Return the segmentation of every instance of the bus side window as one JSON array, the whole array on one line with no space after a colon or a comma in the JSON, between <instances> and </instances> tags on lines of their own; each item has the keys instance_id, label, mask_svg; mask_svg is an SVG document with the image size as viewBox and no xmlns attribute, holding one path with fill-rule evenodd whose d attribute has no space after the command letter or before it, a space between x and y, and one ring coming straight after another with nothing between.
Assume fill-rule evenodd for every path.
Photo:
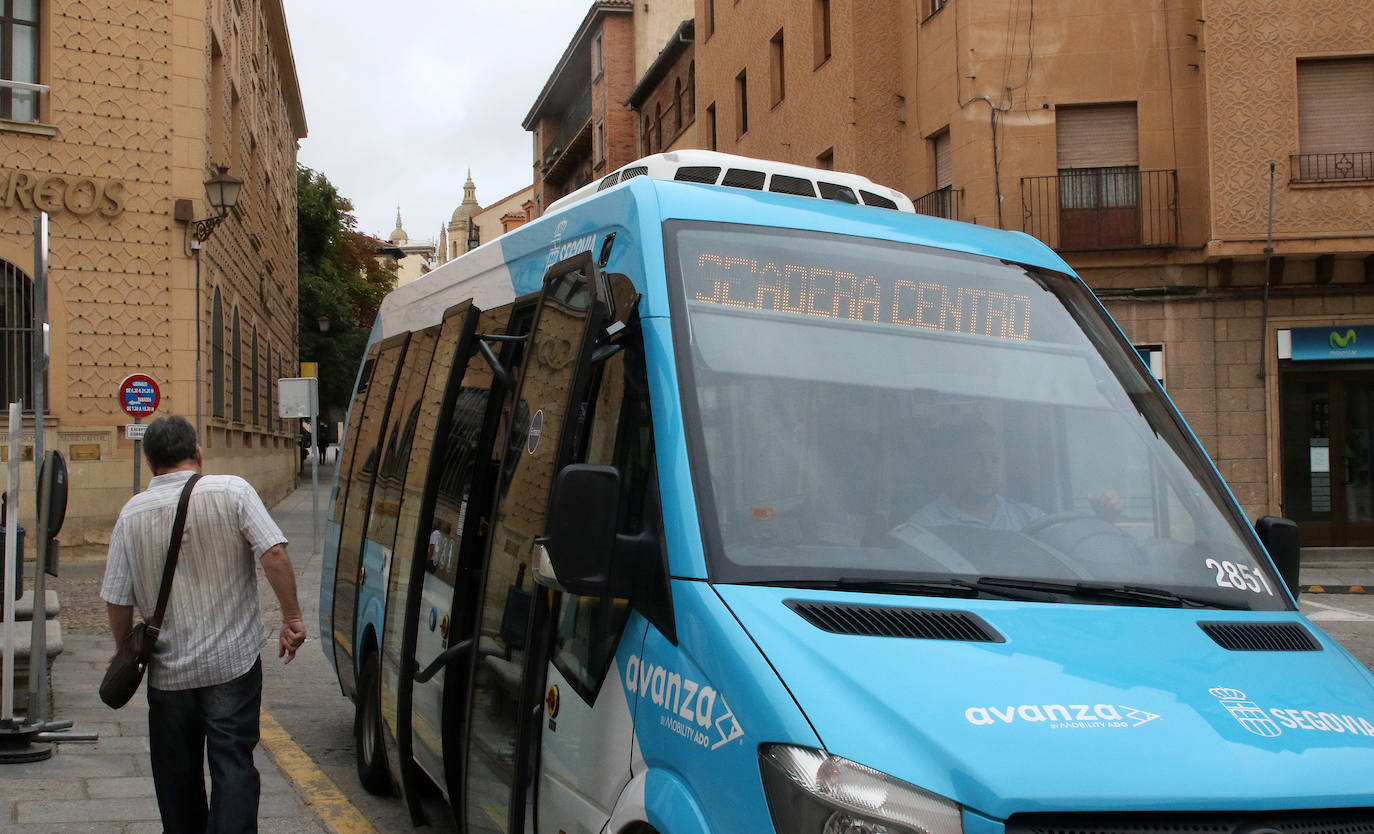
<instances>
[{"instance_id":1,"label":"bus side window","mask_svg":"<svg viewBox=\"0 0 1374 834\"><path fill-rule=\"evenodd\" d=\"M653 443L647 377L638 326L627 337L627 347L604 362L587 396L587 413L577 445L576 462L614 465L621 472L620 533L632 534L644 531L645 505L653 491ZM594 698L610 667L630 609L628 601L566 594L562 595L553 650L553 663L589 704Z\"/></svg>"}]
</instances>

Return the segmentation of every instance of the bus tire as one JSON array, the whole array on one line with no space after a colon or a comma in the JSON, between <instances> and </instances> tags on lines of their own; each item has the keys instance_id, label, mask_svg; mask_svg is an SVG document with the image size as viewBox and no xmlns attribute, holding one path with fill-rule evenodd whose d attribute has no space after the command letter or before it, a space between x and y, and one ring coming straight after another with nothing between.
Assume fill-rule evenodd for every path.
<instances>
[{"instance_id":1,"label":"bus tire","mask_svg":"<svg viewBox=\"0 0 1374 834\"><path fill-rule=\"evenodd\" d=\"M355 706L354 734L356 767L360 783L370 793L377 795L392 795L393 789L386 761L380 715L379 692L379 664L377 652L370 652L365 658L359 675Z\"/></svg>"}]
</instances>

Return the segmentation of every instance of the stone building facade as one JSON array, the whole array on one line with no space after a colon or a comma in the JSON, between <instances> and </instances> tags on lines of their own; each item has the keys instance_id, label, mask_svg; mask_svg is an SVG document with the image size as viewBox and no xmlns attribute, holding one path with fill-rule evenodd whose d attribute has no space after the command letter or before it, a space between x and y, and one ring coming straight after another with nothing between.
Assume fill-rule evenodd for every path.
<instances>
[{"instance_id":1,"label":"stone building facade","mask_svg":"<svg viewBox=\"0 0 1374 834\"><path fill-rule=\"evenodd\" d=\"M924 213L1030 233L1059 251L1096 292L1152 366L1250 515L1283 514L1298 520L1307 544L1374 545L1374 49L1374 1L1287 8L1251 0L1132 0L1108 5L1056 0L1027 5L1004 0L696 0L697 115L703 147L855 172L905 191Z\"/></svg>"},{"instance_id":2,"label":"stone building facade","mask_svg":"<svg viewBox=\"0 0 1374 834\"><path fill-rule=\"evenodd\" d=\"M95 6L71 0L37 0L32 21L6 19L6 43L18 37L37 57L30 67L13 67L7 80L40 86L0 88L0 273L5 285L5 398L24 401L27 413L21 456L33 457L35 380L24 368L32 359L33 226L38 211L49 214L48 320L52 322L42 446L63 452L69 464L71 498L61 539L77 552L102 553L112 521L133 490L134 443L126 439L118 385L130 373L146 373L160 385L161 402L154 416L176 413L200 419L207 471L239 473L252 481L269 504L294 488L296 431L276 416L275 379L297 375L295 141L305 135L306 124L281 0L211 0L207 3L111 1ZM203 183L223 167L244 183L236 206L197 249L193 221L211 217ZM32 507L21 505L21 524L32 520ZM34 469L23 466L26 488ZM140 483L152 477L144 464Z\"/></svg>"}]
</instances>

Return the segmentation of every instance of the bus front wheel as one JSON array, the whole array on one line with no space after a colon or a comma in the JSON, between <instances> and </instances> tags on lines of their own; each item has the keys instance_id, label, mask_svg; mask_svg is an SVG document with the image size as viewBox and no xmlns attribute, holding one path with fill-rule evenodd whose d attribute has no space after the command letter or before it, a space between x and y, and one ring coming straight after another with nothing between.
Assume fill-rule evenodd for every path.
<instances>
[{"instance_id":1,"label":"bus front wheel","mask_svg":"<svg viewBox=\"0 0 1374 834\"><path fill-rule=\"evenodd\" d=\"M363 787L370 793L378 795L391 795L392 786L384 754L379 701L379 664L377 652L370 652L365 659L359 676L355 707L354 735L355 739L355 755L358 777Z\"/></svg>"}]
</instances>

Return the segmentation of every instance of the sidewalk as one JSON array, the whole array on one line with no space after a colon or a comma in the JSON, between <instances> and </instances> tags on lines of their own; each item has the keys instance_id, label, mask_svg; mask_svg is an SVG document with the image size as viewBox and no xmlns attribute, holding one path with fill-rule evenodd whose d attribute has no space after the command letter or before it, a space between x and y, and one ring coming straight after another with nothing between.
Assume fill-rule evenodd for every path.
<instances>
[{"instance_id":1,"label":"sidewalk","mask_svg":"<svg viewBox=\"0 0 1374 834\"><path fill-rule=\"evenodd\" d=\"M156 834L162 830L150 771L146 700L143 688L122 710L111 710L100 702L96 693L112 648L108 634L72 633L65 628L69 606L79 604L86 608L103 604L88 597L78 600L61 597L65 650L55 661L53 673L54 708L49 720L71 720L73 732L100 734L98 743L62 743L53 745L53 757L43 762L0 765L0 832L122 832L126 834ZM258 829L265 834L317 834L336 830L318 817L304 794L261 744L254 753L262 784ZM300 580L311 568L318 577L318 557L314 555L310 471L307 467L301 486L270 511L287 536L310 634L317 638L313 599L319 591ZM271 639L264 651L265 709L275 676L267 667L276 664L275 637L280 624L278 609L266 582L259 582L264 622ZM103 575L103 563L82 562L61 565L63 574ZM327 498L334 467L320 466L320 517L328 516ZM318 643L311 641L302 650L319 653ZM263 730L266 739L271 719L265 715ZM23 694L16 694L17 705L22 706Z\"/></svg>"}]
</instances>

